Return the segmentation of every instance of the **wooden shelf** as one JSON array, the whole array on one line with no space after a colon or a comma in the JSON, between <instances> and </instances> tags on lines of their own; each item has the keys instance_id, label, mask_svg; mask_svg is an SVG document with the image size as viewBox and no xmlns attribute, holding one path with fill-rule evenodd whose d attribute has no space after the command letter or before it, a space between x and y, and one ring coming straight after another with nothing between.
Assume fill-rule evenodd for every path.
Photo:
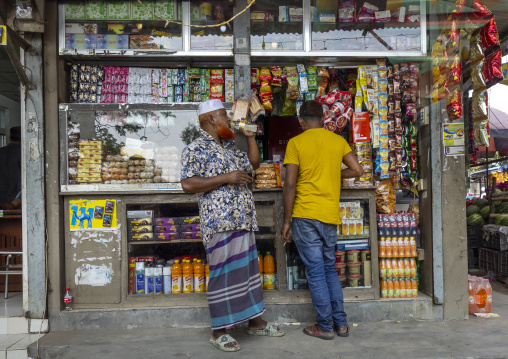
<instances>
[{"instance_id":1,"label":"wooden shelf","mask_svg":"<svg viewBox=\"0 0 508 359\"><path fill-rule=\"evenodd\" d=\"M174 239L176 240L172 240L146 241L129 241L128 244L138 245L147 244L166 244L187 243L198 243L202 242L202 239Z\"/></svg>"}]
</instances>

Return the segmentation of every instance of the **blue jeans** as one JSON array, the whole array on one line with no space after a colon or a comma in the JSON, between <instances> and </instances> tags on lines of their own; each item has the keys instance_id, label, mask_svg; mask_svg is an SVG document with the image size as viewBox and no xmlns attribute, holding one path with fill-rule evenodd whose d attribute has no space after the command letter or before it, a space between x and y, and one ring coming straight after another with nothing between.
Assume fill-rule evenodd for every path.
<instances>
[{"instance_id":1,"label":"blue jeans","mask_svg":"<svg viewBox=\"0 0 508 359\"><path fill-rule=\"evenodd\" d=\"M323 331L329 332L333 331L333 323L343 328L347 323L347 318L344 310L342 289L339 278L334 266L335 260L335 249L337 241L337 225L327 224L316 220L300 218L293 218L292 225L292 229L293 237L299 253L306 267L306 274L314 306L318 314L316 319L319 326Z\"/></svg>"}]
</instances>

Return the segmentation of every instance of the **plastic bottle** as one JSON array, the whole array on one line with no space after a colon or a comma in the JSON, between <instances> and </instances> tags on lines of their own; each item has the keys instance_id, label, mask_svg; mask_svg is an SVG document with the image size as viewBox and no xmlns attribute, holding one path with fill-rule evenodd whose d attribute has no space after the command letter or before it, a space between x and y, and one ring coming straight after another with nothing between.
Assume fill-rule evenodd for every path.
<instances>
[{"instance_id":1,"label":"plastic bottle","mask_svg":"<svg viewBox=\"0 0 508 359\"><path fill-rule=\"evenodd\" d=\"M468 281L468 305L469 315L473 315L477 309L475 303L475 299L474 284L472 280L470 278Z\"/></svg>"},{"instance_id":2,"label":"plastic bottle","mask_svg":"<svg viewBox=\"0 0 508 359\"><path fill-rule=\"evenodd\" d=\"M399 270L398 263L397 259L393 258L391 260L391 265L393 272L393 278L398 278L399 276Z\"/></svg>"},{"instance_id":3,"label":"plastic bottle","mask_svg":"<svg viewBox=\"0 0 508 359\"><path fill-rule=\"evenodd\" d=\"M484 285L486 290L487 295L486 299L486 303L485 307L486 313L491 313L492 311L492 287L490 283L489 279L485 279Z\"/></svg>"},{"instance_id":4,"label":"plastic bottle","mask_svg":"<svg viewBox=\"0 0 508 359\"><path fill-rule=\"evenodd\" d=\"M145 292L145 262L136 262L136 294L144 294Z\"/></svg>"},{"instance_id":5,"label":"plastic bottle","mask_svg":"<svg viewBox=\"0 0 508 359\"><path fill-rule=\"evenodd\" d=\"M175 260L175 264L173 265L171 269L172 277L172 293L182 293L183 287L182 267L179 262L181 262L179 260Z\"/></svg>"},{"instance_id":6,"label":"plastic bottle","mask_svg":"<svg viewBox=\"0 0 508 359\"><path fill-rule=\"evenodd\" d=\"M415 238L411 236L409 240L410 240L410 249L411 257L417 257L417 250Z\"/></svg>"},{"instance_id":7,"label":"plastic bottle","mask_svg":"<svg viewBox=\"0 0 508 359\"><path fill-rule=\"evenodd\" d=\"M404 257L411 257L411 253L410 242L409 237L404 237L403 241L404 245Z\"/></svg>"},{"instance_id":8,"label":"plastic bottle","mask_svg":"<svg viewBox=\"0 0 508 359\"><path fill-rule=\"evenodd\" d=\"M163 293L166 294L170 294L172 289L172 288L171 267L167 266L163 268Z\"/></svg>"},{"instance_id":9,"label":"plastic bottle","mask_svg":"<svg viewBox=\"0 0 508 359\"><path fill-rule=\"evenodd\" d=\"M382 258L386 258L386 241L385 237L380 237L379 244L379 257Z\"/></svg>"},{"instance_id":10,"label":"plastic bottle","mask_svg":"<svg viewBox=\"0 0 508 359\"><path fill-rule=\"evenodd\" d=\"M154 288L154 294L158 295L163 293L163 267L155 267L157 268L153 268Z\"/></svg>"},{"instance_id":11,"label":"plastic bottle","mask_svg":"<svg viewBox=\"0 0 508 359\"><path fill-rule=\"evenodd\" d=\"M485 285L485 281L482 279L478 279L477 281L477 285L475 293L475 301L477 308L477 312L480 313L487 313L486 309L487 299L487 290Z\"/></svg>"},{"instance_id":12,"label":"plastic bottle","mask_svg":"<svg viewBox=\"0 0 508 359\"><path fill-rule=\"evenodd\" d=\"M150 267L146 267L145 270L145 294L154 294L154 281L153 272L154 268Z\"/></svg>"},{"instance_id":13,"label":"plastic bottle","mask_svg":"<svg viewBox=\"0 0 508 359\"><path fill-rule=\"evenodd\" d=\"M416 278L417 274L417 269L416 262L415 258L410 258L411 276L412 278Z\"/></svg>"},{"instance_id":14,"label":"plastic bottle","mask_svg":"<svg viewBox=\"0 0 508 359\"><path fill-rule=\"evenodd\" d=\"M413 278L412 280L411 278L411 281L412 295L413 293L412 297L415 298L418 296L418 284L417 280Z\"/></svg>"},{"instance_id":15,"label":"plastic bottle","mask_svg":"<svg viewBox=\"0 0 508 359\"><path fill-rule=\"evenodd\" d=\"M403 258L399 258L397 261L398 265L398 276L399 278L403 278L405 275L405 271L404 260Z\"/></svg>"},{"instance_id":16,"label":"plastic bottle","mask_svg":"<svg viewBox=\"0 0 508 359\"><path fill-rule=\"evenodd\" d=\"M258 263L259 269L261 280L261 286L263 289L263 258L259 250L258 253Z\"/></svg>"},{"instance_id":17,"label":"plastic bottle","mask_svg":"<svg viewBox=\"0 0 508 359\"><path fill-rule=\"evenodd\" d=\"M381 259L380 262L380 277L385 278L387 276L387 272L386 261L385 259Z\"/></svg>"},{"instance_id":18,"label":"plastic bottle","mask_svg":"<svg viewBox=\"0 0 508 359\"><path fill-rule=\"evenodd\" d=\"M405 278L406 293L407 297L407 298L411 298L413 296L412 287L412 283L410 278Z\"/></svg>"},{"instance_id":19,"label":"plastic bottle","mask_svg":"<svg viewBox=\"0 0 508 359\"><path fill-rule=\"evenodd\" d=\"M204 290L208 291L209 277L209 264L206 264L205 267L205 285L206 289Z\"/></svg>"},{"instance_id":20,"label":"plastic bottle","mask_svg":"<svg viewBox=\"0 0 508 359\"><path fill-rule=\"evenodd\" d=\"M268 290L275 290L275 266L273 257L270 252L266 252L263 263L264 272L263 281L263 289Z\"/></svg>"},{"instance_id":21,"label":"plastic bottle","mask_svg":"<svg viewBox=\"0 0 508 359\"><path fill-rule=\"evenodd\" d=\"M189 259L184 261L183 270L183 293L191 293L195 290L193 290L194 285L193 280L193 267Z\"/></svg>"},{"instance_id":22,"label":"plastic bottle","mask_svg":"<svg viewBox=\"0 0 508 359\"><path fill-rule=\"evenodd\" d=\"M398 278L393 280L394 296L394 298L400 298L400 282Z\"/></svg>"},{"instance_id":23,"label":"plastic bottle","mask_svg":"<svg viewBox=\"0 0 508 359\"><path fill-rule=\"evenodd\" d=\"M73 298L70 292L70 288L66 288L66 292L64 296L64 310L67 311L71 311L72 309L72 304Z\"/></svg>"},{"instance_id":24,"label":"plastic bottle","mask_svg":"<svg viewBox=\"0 0 508 359\"><path fill-rule=\"evenodd\" d=\"M195 269L197 262L197 258L193 258L192 262L193 270L194 272L195 270Z\"/></svg>"},{"instance_id":25,"label":"plastic bottle","mask_svg":"<svg viewBox=\"0 0 508 359\"><path fill-rule=\"evenodd\" d=\"M200 293L205 292L205 268L203 264L202 265L201 260L197 260L196 264L194 267L194 290L196 293Z\"/></svg>"},{"instance_id":26,"label":"plastic bottle","mask_svg":"<svg viewBox=\"0 0 508 359\"><path fill-rule=\"evenodd\" d=\"M394 298L394 288L393 281L392 279L388 279L387 282L388 294L388 298Z\"/></svg>"},{"instance_id":27,"label":"plastic bottle","mask_svg":"<svg viewBox=\"0 0 508 359\"><path fill-rule=\"evenodd\" d=\"M392 278L393 276L393 269L391 265L391 259L387 259L385 260L386 266L386 272L387 278Z\"/></svg>"},{"instance_id":28,"label":"plastic bottle","mask_svg":"<svg viewBox=\"0 0 508 359\"><path fill-rule=\"evenodd\" d=\"M388 298L388 291L387 280L386 278L382 278L381 283L381 298L385 299Z\"/></svg>"},{"instance_id":29,"label":"plastic bottle","mask_svg":"<svg viewBox=\"0 0 508 359\"><path fill-rule=\"evenodd\" d=\"M398 251L398 258L401 258L405 256L404 241L403 237L399 237L397 241Z\"/></svg>"},{"instance_id":30,"label":"plastic bottle","mask_svg":"<svg viewBox=\"0 0 508 359\"><path fill-rule=\"evenodd\" d=\"M408 278L411 277L411 267L409 258L404 258L404 277Z\"/></svg>"},{"instance_id":31,"label":"plastic bottle","mask_svg":"<svg viewBox=\"0 0 508 359\"><path fill-rule=\"evenodd\" d=\"M400 298L407 298L407 293L406 282L405 278L402 278L399 280L400 284Z\"/></svg>"},{"instance_id":32,"label":"plastic bottle","mask_svg":"<svg viewBox=\"0 0 508 359\"><path fill-rule=\"evenodd\" d=\"M386 258L392 258L393 256L393 245L392 238L388 237L387 237L385 241L386 249L385 254L386 252Z\"/></svg>"}]
</instances>

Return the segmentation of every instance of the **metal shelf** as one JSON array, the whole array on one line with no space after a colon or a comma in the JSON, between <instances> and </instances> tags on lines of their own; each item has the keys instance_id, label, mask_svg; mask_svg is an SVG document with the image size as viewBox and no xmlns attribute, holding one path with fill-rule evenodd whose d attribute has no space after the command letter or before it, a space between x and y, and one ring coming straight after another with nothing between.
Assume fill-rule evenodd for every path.
<instances>
[{"instance_id":1,"label":"metal shelf","mask_svg":"<svg viewBox=\"0 0 508 359\"><path fill-rule=\"evenodd\" d=\"M201 243L203 239L174 239L176 240L172 240L148 241L128 241L128 245L132 245L155 244L170 244L191 243Z\"/></svg>"}]
</instances>

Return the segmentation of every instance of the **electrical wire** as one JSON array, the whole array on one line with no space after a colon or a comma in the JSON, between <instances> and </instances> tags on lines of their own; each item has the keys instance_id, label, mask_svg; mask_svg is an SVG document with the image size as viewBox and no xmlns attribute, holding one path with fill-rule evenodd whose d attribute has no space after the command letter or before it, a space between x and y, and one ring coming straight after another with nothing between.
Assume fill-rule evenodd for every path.
<instances>
[{"instance_id":1,"label":"electrical wire","mask_svg":"<svg viewBox=\"0 0 508 359\"><path fill-rule=\"evenodd\" d=\"M227 25L237 17L242 14L250 8L255 2L255 0L248 0L248 5L240 12L229 19L218 24L203 25L199 25L187 24L180 21L168 20L158 15L145 4L141 0L137 0L139 4L140 4L149 12L155 17L165 22L164 28L166 27L171 23L178 24L184 26L199 28L208 28L219 27L223 25Z\"/></svg>"}]
</instances>

